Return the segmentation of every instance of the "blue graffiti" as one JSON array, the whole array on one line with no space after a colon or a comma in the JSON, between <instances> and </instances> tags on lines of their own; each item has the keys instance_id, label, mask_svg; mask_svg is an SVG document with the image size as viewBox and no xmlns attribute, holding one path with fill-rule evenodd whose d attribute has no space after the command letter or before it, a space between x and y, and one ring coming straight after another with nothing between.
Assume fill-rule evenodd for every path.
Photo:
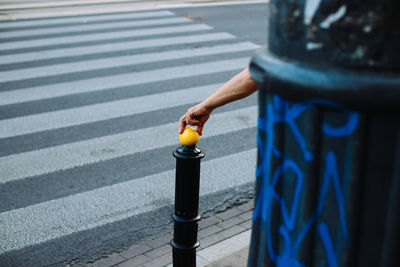
<instances>
[{"instance_id":1,"label":"blue graffiti","mask_svg":"<svg viewBox=\"0 0 400 267\"><path fill-rule=\"evenodd\" d=\"M313 157L312 153L308 150L306 146L306 142L297 125L296 120L303 112L312 107L310 104L305 104L297 103L289 107L289 103L278 96L274 96L273 102L278 112L274 118L274 123L282 122L287 124L291 130L298 144L303 152L304 158L308 161L312 161Z\"/></svg>"},{"instance_id":2,"label":"blue graffiti","mask_svg":"<svg viewBox=\"0 0 400 267\"><path fill-rule=\"evenodd\" d=\"M258 124L264 126L265 132L268 136L266 145L265 147L260 137L258 140L259 154L262 163L259 165L256 171L256 175L258 176L262 174L269 175L270 171L270 164L267 163L271 161L272 157L273 143L273 123L274 111L272 105L268 104L267 107L267 115L270 119L265 121L265 125L263 120ZM267 217L267 209L263 209L262 207L268 207L272 196L271 192L271 188L264 186L260 187L262 191L260 194L260 199L259 203L256 203L253 214L260 213L263 221L265 221Z\"/></svg>"},{"instance_id":3,"label":"blue graffiti","mask_svg":"<svg viewBox=\"0 0 400 267\"><path fill-rule=\"evenodd\" d=\"M276 265L284 267L282 266L288 267L286 266L301 267L306 267L302 263L297 260L295 256L295 251L291 245L289 233L286 228L281 226L279 229L280 234L283 238L285 242L285 247L283 253L276 258Z\"/></svg>"},{"instance_id":4,"label":"blue graffiti","mask_svg":"<svg viewBox=\"0 0 400 267\"><path fill-rule=\"evenodd\" d=\"M326 167L322 184L318 200L318 206L314 214L308 221L298 235L295 241L292 242L289 233L294 227L299 204L299 200L303 184L303 176L298 166L294 161L286 159L280 167L278 167L273 176L271 184L267 184L264 190L266 202L262 203L256 201L257 209L254 210L255 219L260 215L258 211L270 211L272 201L276 201L279 205L284 225L280 225L279 232L285 243L284 248L281 255L276 255L272 247L272 243L270 239L271 235L270 223L268 222L268 249L270 257L276 265L284 267L289 266L303 266L295 257L300 244L311 228L313 224L317 223L323 211L325 200L331 180L333 184L335 192L335 196L339 212L342 230L345 237L348 238L344 207L344 199L340 184L340 180L337 171L336 160L333 151L326 154ZM295 172L297 179L295 190L290 212L288 212L284 201L274 189L279 177L287 170L291 170ZM337 266L335 262L330 260L334 254L332 242L327 229L325 224L319 223L319 233L325 248L327 257L330 264L329 266ZM267 217L263 214L261 219L264 223ZM261 207L257 203L263 205L268 205Z\"/></svg>"},{"instance_id":5,"label":"blue graffiti","mask_svg":"<svg viewBox=\"0 0 400 267\"><path fill-rule=\"evenodd\" d=\"M345 124L338 127L333 127L324 122L321 127L322 133L329 137L338 138L351 135L357 128L359 121L359 115L330 102L315 100L294 104L290 107L288 102L279 97L275 96L272 101L266 104L266 118L260 118L258 124L259 133L258 138L259 162L256 173L257 177L262 178L253 214L253 220L261 219L260 230L266 223L267 241L267 250L270 258L278 267L295 266L305 266L296 259L297 252L302 242L314 225L322 242L329 267L337 267L336 255L327 224L320 221L328 191L332 184L336 203L338 211L341 231L347 241L349 238L346 220L344 195L341 188L337 161L335 153L330 150L325 156L325 166L322 183L319 191L317 207L313 214L306 222L298 234L294 236L293 230L295 226L301 196L305 182L305 178L298 164L292 159L288 158L274 146L274 124L279 123L286 123L303 153L304 159L308 162L313 161L313 153L307 149L307 144L296 123L301 114L310 109L315 109L315 104L333 107L347 113L349 119ZM271 237L271 226L270 222L272 205L275 201L278 205L282 221L278 228L284 244L278 256L273 247ZM289 170L295 174L296 183L293 192L292 202L288 203L275 189L277 183L284 175ZM273 157L282 161L273 172L270 165ZM266 144L260 135L262 131L265 135ZM290 204L288 209L286 204Z\"/></svg>"},{"instance_id":6,"label":"blue graffiti","mask_svg":"<svg viewBox=\"0 0 400 267\"><path fill-rule=\"evenodd\" d=\"M294 197L292 201L291 207L291 211L289 213L285 204L285 200L279 196L275 190L273 190L273 196L279 204L283 218L284 223L288 230L292 230L294 228L296 216L298 208L299 201L301 190L303 186L303 176L300 169L296 163L291 160L287 159L283 161L282 165L278 167L273 176L272 184L271 185L272 189L274 188L279 178L286 171L290 169L294 171L296 175L297 181L295 189Z\"/></svg>"},{"instance_id":7,"label":"blue graffiti","mask_svg":"<svg viewBox=\"0 0 400 267\"><path fill-rule=\"evenodd\" d=\"M336 137L342 137L351 135L354 131L358 125L359 119L359 117L357 113L350 113L348 114L349 118L348 123L340 127L335 128L330 126L330 125L324 123L322 126L323 133L327 135L327 136Z\"/></svg>"},{"instance_id":8,"label":"blue graffiti","mask_svg":"<svg viewBox=\"0 0 400 267\"><path fill-rule=\"evenodd\" d=\"M328 152L326 156L325 166L325 170L323 182L321 187L318 201L317 214L321 214L323 210L324 200L328 192L330 182L332 179L334 189L337 206L339 210L340 223L346 239L348 238L348 234L346 224L345 214L344 199L343 193L341 189L339 176L338 174L336 158L334 152Z\"/></svg>"},{"instance_id":9,"label":"blue graffiti","mask_svg":"<svg viewBox=\"0 0 400 267\"><path fill-rule=\"evenodd\" d=\"M351 135L355 130L358 125L359 121L359 117L358 113L354 112L352 112L349 110L335 103L328 101L324 100L320 100L312 99L314 100L310 100L306 101L306 103L314 105L320 105L334 108L334 109L346 112L347 113L349 118L347 123L339 127L333 127L324 122L322 125L322 130L325 135L332 137L343 137Z\"/></svg>"},{"instance_id":10,"label":"blue graffiti","mask_svg":"<svg viewBox=\"0 0 400 267\"><path fill-rule=\"evenodd\" d=\"M334 267L338 266L337 263L335 253L334 251L332 242L327 225L324 223L320 223L318 226L318 230L322 240L325 250L329 267Z\"/></svg>"}]
</instances>

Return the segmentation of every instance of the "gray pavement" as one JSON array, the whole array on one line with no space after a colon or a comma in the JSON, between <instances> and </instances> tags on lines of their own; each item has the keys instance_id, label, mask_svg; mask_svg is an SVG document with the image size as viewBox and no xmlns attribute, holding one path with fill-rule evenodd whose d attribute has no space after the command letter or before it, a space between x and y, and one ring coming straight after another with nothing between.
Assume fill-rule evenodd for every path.
<instances>
[{"instance_id":1,"label":"gray pavement","mask_svg":"<svg viewBox=\"0 0 400 267\"><path fill-rule=\"evenodd\" d=\"M242 267L247 266L247 262L252 222L253 201L249 201L230 208L222 212L217 213L201 220L199 224L198 238L200 242L200 247L196 250L197 258L196 263L198 267ZM145 266L153 267L172 266L172 248L169 243L173 237L173 232L170 231L156 238L136 244L121 252L112 254L88 264L87 267L128 267Z\"/></svg>"},{"instance_id":2,"label":"gray pavement","mask_svg":"<svg viewBox=\"0 0 400 267\"><path fill-rule=\"evenodd\" d=\"M230 255L206 265L205 267L242 267L247 266L247 260L249 251L249 247L247 247L243 249Z\"/></svg>"}]
</instances>

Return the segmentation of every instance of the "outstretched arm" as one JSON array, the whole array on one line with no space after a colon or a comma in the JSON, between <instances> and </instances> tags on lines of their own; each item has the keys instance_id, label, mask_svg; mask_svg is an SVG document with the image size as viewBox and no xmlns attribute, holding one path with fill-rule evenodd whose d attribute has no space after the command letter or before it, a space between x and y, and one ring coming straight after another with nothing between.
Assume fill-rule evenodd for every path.
<instances>
[{"instance_id":1,"label":"outstretched arm","mask_svg":"<svg viewBox=\"0 0 400 267\"><path fill-rule=\"evenodd\" d=\"M214 109L229 103L246 97L250 95L255 92L258 88L256 83L252 79L250 75L249 68L247 68L235 76L202 102L199 104L194 106L187 111L185 115L180 118L180 124L179 133L182 133L186 126L187 125L197 125L197 130L200 135L202 135L202 131L205 123L209 118L211 114Z\"/></svg>"}]
</instances>

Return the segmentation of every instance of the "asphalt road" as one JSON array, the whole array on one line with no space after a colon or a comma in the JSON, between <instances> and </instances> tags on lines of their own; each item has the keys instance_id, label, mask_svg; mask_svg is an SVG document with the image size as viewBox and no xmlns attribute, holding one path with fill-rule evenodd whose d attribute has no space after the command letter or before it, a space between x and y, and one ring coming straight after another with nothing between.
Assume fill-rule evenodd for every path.
<instances>
[{"instance_id":1,"label":"asphalt road","mask_svg":"<svg viewBox=\"0 0 400 267\"><path fill-rule=\"evenodd\" d=\"M65 17L0 23L0 222L0 266L13 266L80 265L168 231L172 227L170 216L173 210L174 178L175 162L171 152L178 147L177 120L188 108L203 99L247 65L252 55L266 43L267 4L247 4L146 11L100 15ZM218 109L205 127L204 134L198 145L207 154L202 163L200 211L206 215L252 197L254 193L254 174L256 159L257 95Z\"/></svg>"}]
</instances>

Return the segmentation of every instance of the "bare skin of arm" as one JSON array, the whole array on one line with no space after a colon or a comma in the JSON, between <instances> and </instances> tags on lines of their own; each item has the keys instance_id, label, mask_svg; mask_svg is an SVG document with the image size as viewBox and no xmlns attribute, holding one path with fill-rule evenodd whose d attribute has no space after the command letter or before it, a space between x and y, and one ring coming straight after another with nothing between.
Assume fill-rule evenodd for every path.
<instances>
[{"instance_id":1,"label":"bare skin of arm","mask_svg":"<svg viewBox=\"0 0 400 267\"><path fill-rule=\"evenodd\" d=\"M251 79L250 73L248 67L241 72L235 76L226 83L211 95L199 104L194 106L187 110L186 114L181 117L179 121L180 125L179 130L180 135L184 130L187 125L197 126L197 132L202 135L204 125L210 117L213 110L219 107L229 103L246 97L257 91L258 88L256 83Z\"/></svg>"}]
</instances>

